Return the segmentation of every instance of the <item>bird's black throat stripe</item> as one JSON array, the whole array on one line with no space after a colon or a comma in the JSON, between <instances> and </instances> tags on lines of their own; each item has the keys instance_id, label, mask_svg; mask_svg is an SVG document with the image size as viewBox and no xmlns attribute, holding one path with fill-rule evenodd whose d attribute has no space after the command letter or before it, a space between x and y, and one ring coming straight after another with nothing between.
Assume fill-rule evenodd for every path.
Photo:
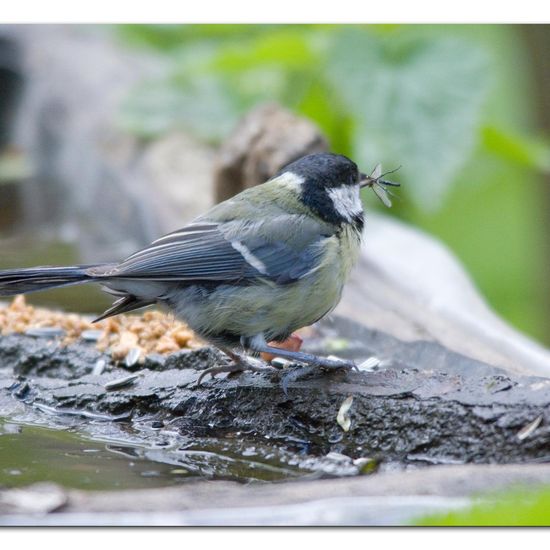
<instances>
[{"instance_id":1,"label":"bird's black throat stripe","mask_svg":"<svg viewBox=\"0 0 550 550\"><path fill-rule=\"evenodd\" d=\"M317 214L325 222L336 225L351 224L358 232L362 232L364 224L364 217L362 212L354 214L350 218L345 216L335 208L334 202L325 189L319 187L314 183L309 183L306 181L303 186L303 189L300 198L303 203Z\"/></svg>"},{"instance_id":2,"label":"bird's black throat stripe","mask_svg":"<svg viewBox=\"0 0 550 550\"><path fill-rule=\"evenodd\" d=\"M356 231L360 234L362 233L364 226L364 215L365 214L361 213L353 216L352 219L351 224Z\"/></svg>"}]
</instances>

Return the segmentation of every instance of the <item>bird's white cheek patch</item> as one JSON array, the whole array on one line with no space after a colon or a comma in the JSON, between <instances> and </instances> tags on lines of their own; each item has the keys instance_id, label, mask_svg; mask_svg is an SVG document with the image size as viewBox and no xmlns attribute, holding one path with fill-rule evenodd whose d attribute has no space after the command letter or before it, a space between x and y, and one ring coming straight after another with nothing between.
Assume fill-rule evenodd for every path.
<instances>
[{"instance_id":1,"label":"bird's white cheek patch","mask_svg":"<svg viewBox=\"0 0 550 550\"><path fill-rule=\"evenodd\" d=\"M277 182L278 184L298 193L301 192L302 186L304 182L304 178L290 171L287 171L272 180Z\"/></svg>"},{"instance_id":2,"label":"bird's white cheek patch","mask_svg":"<svg viewBox=\"0 0 550 550\"><path fill-rule=\"evenodd\" d=\"M363 212L363 206L360 197L358 186L343 185L328 190L328 194L331 199L335 209L341 216L349 221L351 221L354 217Z\"/></svg>"},{"instance_id":3,"label":"bird's white cheek patch","mask_svg":"<svg viewBox=\"0 0 550 550\"><path fill-rule=\"evenodd\" d=\"M243 256L247 263L253 267L258 271L263 274L267 274L267 269L265 265L262 261L252 254L252 252L242 243L238 241L232 241L231 243L232 247L236 250Z\"/></svg>"}]
</instances>

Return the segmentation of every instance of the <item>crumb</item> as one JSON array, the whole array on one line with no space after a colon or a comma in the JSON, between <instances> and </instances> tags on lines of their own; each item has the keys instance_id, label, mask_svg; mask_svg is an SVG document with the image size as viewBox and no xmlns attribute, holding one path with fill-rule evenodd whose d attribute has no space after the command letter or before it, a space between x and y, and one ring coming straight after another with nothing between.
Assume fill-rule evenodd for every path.
<instances>
[{"instance_id":1,"label":"crumb","mask_svg":"<svg viewBox=\"0 0 550 550\"><path fill-rule=\"evenodd\" d=\"M138 348L142 359L150 353L168 354L183 349L195 349L204 345L184 322L179 321L172 315L156 311L147 311L140 315L120 315L95 323L83 316L35 307L27 304L23 295L19 295L8 305L0 308L0 334L24 333L31 328L54 327L62 329L65 333L62 343L67 345L79 339L82 333L87 330L99 330L103 332L95 345L101 351L109 352L115 360L122 360L132 348Z\"/></svg>"}]
</instances>

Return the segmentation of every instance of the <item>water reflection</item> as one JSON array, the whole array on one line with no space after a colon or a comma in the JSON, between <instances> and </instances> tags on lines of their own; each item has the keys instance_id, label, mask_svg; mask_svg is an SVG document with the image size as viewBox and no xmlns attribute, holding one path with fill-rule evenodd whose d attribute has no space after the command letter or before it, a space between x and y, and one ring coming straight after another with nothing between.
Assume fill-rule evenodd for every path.
<instances>
[{"instance_id":1,"label":"water reflection","mask_svg":"<svg viewBox=\"0 0 550 550\"><path fill-rule=\"evenodd\" d=\"M6 420L0 423L0 487L18 487L37 482L54 482L70 488L97 490L114 490L162 487L198 479L220 479L248 482L280 481L293 478L316 477L324 473L345 474L338 466L327 461L310 457L298 457L293 453L266 444L239 439L201 438L191 441L180 435L160 434L165 440L154 443L147 447L120 442L105 442L89 440L74 428L55 429L31 425Z\"/></svg>"}]
</instances>

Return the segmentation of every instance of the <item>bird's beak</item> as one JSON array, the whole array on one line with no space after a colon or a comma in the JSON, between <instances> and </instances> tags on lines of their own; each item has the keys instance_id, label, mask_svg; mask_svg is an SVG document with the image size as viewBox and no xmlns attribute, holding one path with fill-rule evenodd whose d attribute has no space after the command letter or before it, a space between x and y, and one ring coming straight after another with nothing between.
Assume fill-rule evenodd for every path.
<instances>
[{"instance_id":1,"label":"bird's beak","mask_svg":"<svg viewBox=\"0 0 550 550\"><path fill-rule=\"evenodd\" d=\"M360 173L359 178L360 189L361 188L363 188L371 184L371 182L370 177L363 173Z\"/></svg>"}]
</instances>

